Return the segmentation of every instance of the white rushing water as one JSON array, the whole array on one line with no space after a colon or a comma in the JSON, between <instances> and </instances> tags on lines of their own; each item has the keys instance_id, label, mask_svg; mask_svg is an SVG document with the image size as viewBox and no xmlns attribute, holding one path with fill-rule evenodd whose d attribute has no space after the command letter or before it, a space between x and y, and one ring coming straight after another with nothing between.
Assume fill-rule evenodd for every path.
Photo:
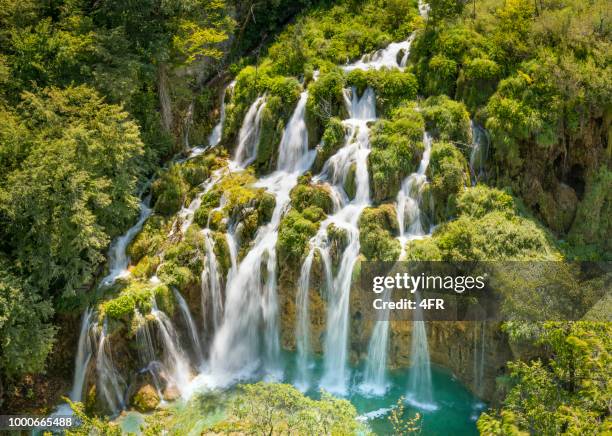
<instances>
[{"instance_id":1,"label":"white rushing water","mask_svg":"<svg viewBox=\"0 0 612 436\"><path fill-rule=\"evenodd\" d=\"M486 326L485 321L480 321L478 322L474 322L473 343L473 372L475 391L476 395L483 396L484 385L483 383L484 377L485 344L485 334Z\"/></svg>"},{"instance_id":2,"label":"white rushing water","mask_svg":"<svg viewBox=\"0 0 612 436\"><path fill-rule=\"evenodd\" d=\"M355 89L345 92L345 101L350 118L342 122L348 131L345 144L340 150L325 163L321 174L313 180L327 184L337 200L337 210L321 223L320 229L310 242L311 253L318 250L321 254L326 270L328 293L327 326L324 345L324 373L320 383L322 387L331 392L342 394L346 393L349 373L347 365L349 322L349 302L352 274L360 249L358 223L361 213L370 203L369 180L367 168L367 159L369 152L369 130L368 123L376 120L376 102L373 89L368 88L360 98ZM307 386L309 350L304 337L308 338L308 300L306 282L312 264L309 254L302 269L303 288L298 292L302 294L298 307L298 320L303 337L298 339L298 367L301 374L301 385ZM347 246L342 254L339 267L335 277L331 272L328 233L328 229L331 224L347 233ZM353 165L355 169L356 192L355 197L350 201L343 187Z\"/></svg>"},{"instance_id":3,"label":"white rushing water","mask_svg":"<svg viewBox=\"0 0 612 436\"><path fill-rule=\"evenodd\" d=\"M97 386L102 395L113 414L118 414L120 410L125 409L125 394L127 387L126 382L114 365L110 341L108 339L108 327L107 320L105 320L99 336L97 355L96 359L97 379Z\"/></svg>"},{"instance_id":4,"label":"white rushing water","mask_svg":"<svg viewBox=\"0 0 612 436\"><path fill-rule=\"evenodd\" d=\"M260 136L261 119L265 105L265 96L257 98L247 111L243 123L239 132L238 143L235 153L234 160L239 167L245 168L255 160Z\"/></svg>"},{"instance_id":5,"label":"white rushing water","mask_svg":"<svg viewBox=\"0 0 612 436\"><path fill-rule=\"evenodd\" d=\"M476 185L485 175L485 164L488 157L489 147L489 136L485 129L484 129L473 121L470 122L473 140L472 142L469 162L472 182L472 185Z\"/></svg>"},{"instance_id":6,"label":"white rushing water","mask_svg":"<svg viewBox=\"0 0 612 436\"><path fill-rule=\"evenodd\" d=\"M173 288L174 296L179 305L179 309L191 340L194 353L195 354L197 363L199 367L203 367L205 360L204 361L203 349L199 337L199 330L197 329L188 305L181 293L175 288Z\"/></svg>"},{"instance_id":7,"label":"white rushing water","mask_svg":"<svg viewBox=\"0 0 612 436\"><path fill-rule=\"evenodd\" d=\"M184 396L192 375L189 361L180 344L178 335L172 322L165 313L159 310L154 299L151 314L157 326L163 350L163 365L166 370L165 377L171 388L174 388L179 393Z\"/></svg>"},{"instance_id":8,"label":"white rushing water","mask_svg":"<svg viewBox=\"0 0 612 436\"><path fill-rule=\"evenodd\" d=\"M297 178L309 168L314 159L314 152L308 150L308 139L304 117L308 94L303 92L292 116L288 122L281 141L277 171L258 181L256 186L264 188L275 196L276 202L271 221L258 229L252 248L239 265L232 266L226 289L226 301L223 321L214 338L210 355L210 374L203 376L217 385L226 384L259 370L273 377L279 377L280 351L278 332L278 307L276 283L277 270L276 245L280 221L290 201L289 193L297 183ZM257 143L252 143L253 154L236 152L236 161L240 167L255 159ZM252 114L260 111L264 99L260 98L249 110ZM245 124L257 124L257 115L246 115ZM254 129L243 126L241 132ZM245 143L241 140L239 147Z\"/></svg>"},{"instance_id":9,"label":"white rushing water","mask_svg":"<svg viewBox=\"0 0 612 436\"><path fill-rule=\"evenodd\" d=\"M153 210L148 206L149 197L140 203L140 215L138 221L123 235L117 238L111 245L109 252L109 274L101 280L101 284L104 286L112 285L117 279L127 277L130 273L128 269L129 259L126 250L128 246L141 230L145 222L151 214Z\"/></svg>"},{"instance_id":10,"label":"white rushing water","mask_svg":"<svg viewBox=\"0 0 612 436\"><path fill-rule=\"evenodd\" d=\"M209 229L203 229L203 233L206 252L206 256L201 275L201 299L203 322L205 329L208 325L207 319L211 316L213 332L217 330L221 324L223 313L223 300L221 278L216 257L214 250L214 242L212 234Z\"/></svg>"},{"instance_id":11,"label":"white rushing water","mask_svg":"<svg viewBox=\"0 0 612 436\"><path fill-rule=\"evenodd\" d=\"M92 322L95 318L93 310L91 308L87 308L83 313L78 342L77 353L75 357L75 372L74 372L72 388L69 396L72 402L80 402L82 398L84 384L88 366L93 353L93 345L91 328L92 326Z\"/></svg>"},{"instance_id":12,"label":"white rushing water","mask_svg":"<svg viewBox=\"0 0 612 436\"><path fill-rule=\"evenodd\" d=\"M398 68L402 70L406 67L411 45L416 35L415 33L412 33L407 40L399 42L395 42L388 45L388 46L373 53L364 55L360 60L352 64L347 65L342 68L346 71L350 71L358 69L365 70L388 68Z\"/></svg>"}]
</instances>

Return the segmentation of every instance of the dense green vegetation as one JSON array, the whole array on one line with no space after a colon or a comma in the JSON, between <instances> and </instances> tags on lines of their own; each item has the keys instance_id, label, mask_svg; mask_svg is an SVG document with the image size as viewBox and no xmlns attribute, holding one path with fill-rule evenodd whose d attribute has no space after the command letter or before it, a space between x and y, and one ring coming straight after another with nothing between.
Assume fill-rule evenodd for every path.
<instances>
[{"instance_id":1,"label":"dense green vegetation","mask_svg":"<svg viewBox=\"0 0 612 436\"><path fill-rule=\"evenodd\" d=\"M208 227L223 278L232 266L225 234L230 222L240 243L238 260L248 253L259 227L270 222L276 199L254 183L276 167L279 141L302 91L309 90L306 115L310 146L318 153L311 172L316 175L346 140L344 90L352 87L359 96L370 86L376 93L377 121L370 126L369 172L372 203L359 218L361 259L393 261L401 251L394 201L403 180L417 168L423 153L423 132L430 132L434 142L420 206L427 223L437 225L430 238L408 242L405 253L410 260L612 260L611 35L610 7L606 0L431 0L429 18L419 17L416 0L312 0L32 1L0 0L0 399L22 397L21 391L48 370L61 336L56 333L68 317L74 320L86 304L95 304L100 318L108 320L121 353L127 356L128 340L134 338L134 312L150 312L152 297L170 315L176 307L172 291L174 287L196 307L207 244L200 230ZM498 381L502 403L481 416L477 426L483 434L600 434L610 431L610 324L592 322L533 324L507 323L502 330L519 352ZM242 387L237 395L196 399L182 411L157 412L148 419L145 434L156 434L162 427L183 435L201 413L217 417L200 431L228 432L352 434L359 430L352 404L323 394L319 401L304 396L290 386L262 383ZM334 207L329 191L307 172L290 193L290 204L278 230L277 247L281 286L293 286L310 241ZM154 213L128 248L132 278L98 290L110 241L135 222L142 193L149 196ZM245 172L223 172L249 106L262 95L266 95L256 161ZM338 66L406 38L416 31L408 68L345 72ZM228 75L235 76L236 84L227 97L227 119L220 148L190 161L167 162L190 144L203 143L217 117L218 92ZM490 149L485 178L473 186L468 162L474 139L470 121L487 128ZM81 432L121 433L117 426L83 414L101 411L89 400L75 407L86 423ZM191 227L179 237L177 212L202 193ZM328 232L334 269L346 240L345 232L331 225ZM394 428L409 432L418 430L416 422L401 423L401 412L393 412ZM343 183L349 199L355 196L355 167ZM220 178L204 195L200 187L216 170ZM147 399L137 395L132 405L145 411ZM148 283L154 273L163 284Z\"/></svg>"}]
</instances>

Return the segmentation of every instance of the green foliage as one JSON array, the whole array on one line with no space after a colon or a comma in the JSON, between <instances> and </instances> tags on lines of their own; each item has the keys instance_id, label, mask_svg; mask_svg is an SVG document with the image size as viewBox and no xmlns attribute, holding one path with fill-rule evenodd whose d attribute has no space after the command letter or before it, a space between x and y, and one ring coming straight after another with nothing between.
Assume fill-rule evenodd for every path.
<instances>
[{"instance_id":1,"label":"green foliage","mask_svg":"<svg viewBox=\"0 0 612 436\"><path fill-rule=\"evenodd\" d=\"M400 248L398 240L393 236L398 233L398 224L394 205L390 204L384 204L376 208L366 208L362 213L359 220L359 224L361 251L367 260L388 261L398 260L400 252Z\"/></svg>"},{"instance_id":2,"label":"green foliage","mask_svg":"<svg viewBox=\"0 0 612 436\"><path fill-rule=\"evenodd\" d=\"M455 213L457 197L469 181L469 172L466 160L459 150L453 144L437 142L432 147L430 162L426 172L430 182L428 187L432 196L434 203L435 219L442 220L451 216Z\"/></svg>"},{"instance_id":3,"label":"green foliage","mask_svg":"<svg viewBox=\"0 0 612 436\"><path fill-rule=\"evenodd\" d=\"M399 69L383 69L379 70L373 69L367 71L356 69L349 73L346 80L348 85L355 86L359 95L363 94L366 88L370 87L375 91L377 99L377 106L382 113L388 113L405 101L415 99L417 95L418 87L417 79L412 73L400 71Z\"/></svg>"},{"instance_id":4,"label":"green foliage","mask_svg":"<svg viewBox=\"0 0 612 436\"><path fill-rule=\"evenodd\" d=\"M469 113L463 104L452 100L444 95L434 97L430 97L424 102L422 113L425 120L426 130L431 133L434 138L444 141L452 141L467 144L472 144L472 136Z\"/></svg>"},{"instance_id":5,"label":"green foliage","mask_svg":"<svg viewBox=\"0 0 612 436\"><path fill-rule=\"evenodd\" d=\"M173 164L168 170L163 172L159 178L152 184L152 201L154 205L154 210L158 213L165 216L170 216L179 211L185 202L188 188L182 177L181 171L179 165Z\"/></svg>"},{"instance_id":6,"label":"green foliage","mask_svg":"<svg viewBox=\"0 0 612 436\"><path fill-rule=\"evenodd\" d=\"M602 167L587 182L586 192L583 200L579 205L574 223L570 231L569 236L570 241L576 246L590 246L595 248L598 253L602 253L604 259L612 259L612 238L608 237L612 234L612 171Z\"/></svg>"},{"instance_id":7,"label":"green foliage","mask_svg":"<svg viewBox=\"0 0 612 436\"><path fill-rule=\"evenodd\" d=\"M0 256L0 374L0 382L19 377L27 373L35 373L44 370L46 358L55 341L56 328L51 325L50 320L53 314L53 309L49 301L43 300L40 296L29 284L24 282L9 269L9 262Z\"/></svg>"},{"instance_id":8,"label":"green foliage","mask_svg":"<svg viewBox=\"0 0 612 436\"><path fill-rule=\"evenodd\" d=\"M148 283L131 282L128 286L121 290L117 296L105 301L101 302L98 307L100 319L108 318L126 321L128 324L134 314L136 308L142 313L148 313L151 309L153 299L156 299L160 308L168 313L173 313L173 297L168 287L164 285L154 286Z\"/></svg>"},{"instance_id":9,"label":"green foliage","mask_svg":"<svg viewBox=\"0 0 612 436\"><path fill-rule=\"evenodd\" d=\"M424 125L423 118L420 113L416 111L414 104L407 104L391 112L391 120L381 120L376 123L371 132L371 151L368 157L369 169L373 199L377 203L395 198L405 177L415 171L422 154L423 146L422 142Z\"/></svg>"},{"instance_id":10,"label":"green foliage","mask_svg":"<svg viewBox=\"0 0 612 436\"><path fill-rule=\"evenodd\" d=\"M356 420L356 411L353 405L346 400L337 399L323 391L320 400L314 400L305 396L292 386L285 384L274 384L261 382L251 385L243 385L239 394L231 400L229 407L229 417L226 424L229 428L223 429L227 432L242 431L246 430L260 434L279 434L293 432L300 434L318 434L347 435L358 434L359 427Z\"/></svg>"},{"instance_id":11,"label":"green foliage","mask_svg":"<svg viewBox=\"0 0 612 436\"><path fill-rule=\"evenodd\" d=\"M402 435L417 434L421 432L421 415L417 412L413 418L404 418L404 407L405 399L402 395L398 400L395 407L391 411L390 415L388 418L393 428L394 435Z\"/></svg>"},{"instance_id":12,"label":"green foliage","mask_svg":"<svg viewBox=\"0 0 612 436\"><path fill-rule=\"evenodd\" d=\"M14 255L20 272L29 275L34 285L43 290L62 291L66 296L90 281L103 259L102 251L113 237L127 227L136 216L138 201L133 194L139 172L138 158L142 153L142 144L137 126L119 106L106 104L96 92L86 87L82 86L65 90L49 89L40 95L26 93L20 109L28 139L27 150L22 148L22 158L0 183L0 217L6 223L0 232L5 249Z\"/></svg>"},{"instance_id":13,"label":"green foliage","mask_svg":"<svg viewBox=\"0 0 612 436\"><path fill-rule=\"evenodd\" d=\"M612 333L610 323L564 322L552 322L544 324L541 336L537 340L537 344L544 347L551 358L547 361L537 360L529 362L516 361L509 364L513 385L504 402L501 412L492 414L483 414L478 423L479 429L490 434L539 434L543 435L574 434L603 434L609 431L612 426L609 415L611 362L610 355Z\"/></svg>"},{"instance_id":14,"label":"green foliage","mask_svg":"<svg viewBox=\"0 0 612 436\"><path fill-rule=\"evenodd\" d=\"M313 206L319 208L328 214L332 212L333 208L333 203L330 194L324 186L310 184L310 180L306 177L290 193L292 207L296 209L298 212L303 213L306 208Z\"/></svg>"},{"instance_id":15,"label":"green foliage","mask_svg":"<svg viewBox=\"0 0 612 436\"><path fill-rule=\"evenodd\" d=\"M290 210L283 218L280 223L277 247L279 255L279 264L286 268L289 267L297 267L307 252L307 246L309 241L316 233L318 229L318 222L325 215L323 211L315 207L311 207L304 210L303 214L294 209Z\"/></svg>"},{"instance_id":16,"label":"green foliage","mask_svg":"<svg viewBox=\"0 0 612 436\"><path fill-rule=\"evenodd\" d=\"M346 134L345 128L339 118L333 117L328 119L326 128L322 136L321 144L317 148L317 153L315 161L313 164L312 170L315 174L321 171L326 161L341 148L344 143Z\"/></svg>"},{"instance_id":17,"label":"green foliage","mask_svg":"<svg viewBox=\"0 0 612 436\"><path fill-rule=\"evenodd\" d=\"M457 200L457 209L460 214L478 219L484 217L486 214L497 211L497 212L506 213L509 218L516 212L513 198L505 192L498 189L488 187L484 185L478 185L474 187L466 189L460 194Z\"/></svg>"}]
</instances>

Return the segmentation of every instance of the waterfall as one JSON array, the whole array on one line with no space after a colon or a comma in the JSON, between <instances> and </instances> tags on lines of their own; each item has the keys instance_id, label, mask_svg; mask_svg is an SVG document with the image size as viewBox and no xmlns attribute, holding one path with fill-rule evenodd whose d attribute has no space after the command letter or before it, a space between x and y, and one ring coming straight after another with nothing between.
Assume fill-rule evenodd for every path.
<instances>
[{"instance_id":1,"label":"waterfall","mask_svg":"<svg viewBox=\"0 0 612 436\"><path fill-rule=\"evenodd\" d=\"M215 336L211 352L211 369L218 385L230 382L237 377L245 376L262 367L267 374L277 377L280 369L278 326L278 306L276 286L276 245L280 221L290 201L289 193L297 183L297 178L309 168L314 158L314 152L308 150L308 138L304 118L305 113L304 109L308 95L304 91L292 116L287 124L280 143L278 170L261 180L255 186L264 188L276 197L276 202L270 223L259 228L256 234L253 247L228 278L225 309L223 321ZM236 153L236 158L242 165L255 157L244 160L242 153ZM245 117L245 124L249 123L249 117ZM248 130L244 124L241 131ZM262 276L262 268L266 272Z\"/></svg>"},{"instance_id":2,"label":"waterfall","mask_svg":"<svg viewBox=\"0 0 612 436\"><path fill-rule=\"evenodd\" d=\"M214 242L212 232L208 229L203 230L206 253L206 258L202 272L201 279L201 295L202 313L204 326L208 326L207 317L212 314L212 326L214 330L218 329L221 324L223 316L223 299L221 285L221 277L218 269L218 265L214 249Z\"/></svg>"},{"instance_id":3,"label":"waterfall","mask_svg":"<svg viewBox=\"0 0 612 436\"><path fill-rule=\"evenodd\" d=\"M485 163L488 157L489 143L489 138L486 131L472 120L470 122L472 133L472 138L473 138L469 162L472 181L472 185L476 185L478 181L485 176Z\"/></svg>"},{"instance_id":4,"label":"waterfall","mask_svg":"<svg viewBox=\"0 0 612 436\"><path fill-rule=\"evenodd\" d=\"M234 160L240 167L244 168L254 161L256 157L257 147L259 142L261 119L265 105L265 96L263 97L258 97L248 110L245 116L243 123L239 132L238 145L235 154Z\"/></svg>"},{"instance_id":5,"label":"waterfall","mask_svg":"<svg viewBox=\"0 0 612 436\"><path fill-rule=\"evenodd\" d=\"M433 401L432 385L430 361L427 336L425 324L423 317L423 310L418 303L414 315L411 343L411 358L412 364L409 371L407 401L415 407L425 410L434 410L438 408ZM420 300L418 290L414 295L418 301Z\"/></svg>"},{"instance_id":6,"label":"waterfall","mask_svg":"<svg viewBox=\"0 0 612 436\"><path fill-rule=\"evenodd\" d=\"M136 337L137 350L141 367L143 368L141 372L145 371L150 373L154 385L160 399L163 399L161 378L164 373L164 369L161 363L156 360L156 354L151 333L148 322L136 308L133 315L137 326Z\"/></svg>"},{"instance_id":7,"label":"waterfall","mask_svg":"<svg viewBox=\"0 0 612 436\"><path fill-rule=\"evenodd\" d=\"M388 68L398 68L402 71L406 66L411 45L415 37L415 33L412 33L407 40L389 44L388 46L373 53L364 55L360 60L352 64L346 65L342 68L346 71L351 71L357 69L366 70Z\"/></svg>"},{"instance_id":8,"label":"waterfall","mask_svg":"<svg viewBox=\"0 0 612 436\"><path fill-rule=\"evenodd\" d=\"M192 158L202 154L206 150L217 146L220 142L222 138L223 131L224 125L226 118L226 99L228 91L233 91L236 82L232 81L223 91L221 100L220 109L220 117L218 123L216 124L208 138L208 142L207 147L195 147L192 149L189 157Z\"/></svg>"},{"instance_id":9,"label":"waterfall","mask_svg":"<svg viewBox=\"0 0 612 436\"><path fill-rule=\"evenodd\" d=\"M324 346L324 373L320 385L329 391L342 394L346 392L348 377L347 358L348 354L349 302L352 273L360 251L358 221L363 209L370 204L369 181L367 166L367 159L369 152L369 130L368 123L376 119L376 105L374 91L368 87L360 99L355 89L345 92L345 100L350 118L343 121L349 132L346 137L344 146L324 164L321 174L314 179L327 183L338 201L339 209L322 222L318 233L311 241L311 250L318 249L324 258L330 258L327 233L330 223L343 230L347 233L348 244L343 254L336 277L328 277L331 282L328 296L327 327ZM356 196L350 202L342 185L355 164Z\"/></svg>"},{"instance_id":10,"label":"waterfall","mask_svg":"<svg viewBox=\"0 0 612 436\"><path fill-rule=\"evenodd\" d=\"M377 320L374 325L368 348L368 355L365 368L364 379L360 386L360 390L365 393L372 395L381 396L385 394L388 388L388 383L386 375L386 371L388 348L389 324L388 318L389 310L387 307L382 315L381 313L382 320ZM382 295L383 301L389 301L391 296L391 291L388 287Z\"/></svg>"},{"instance_id":11,"label":"waterfall","mask_svg":"<svg viewBox=\"0 0 612 436\"><path fill-rule=\"evenodd\" d=\"M93 347L91 335L92 320L94 319L93 315L93 311L91 308L87 308L83 314L82 318L77 351L75 359L75 370L71 392L69 396L72 402L80 402L82 398L83 389L88 366L93 352Z\"/></svg>"},{"instance_id":12,"label":"waterfall","mask_svg":"<svg viewBox=\"0 0 612 436\"><path fill-rule=\"evenodd\" d=\"M163 349L164 355L163 363L167 373L167 378L170 382L179 392L183 393L190 380L191 372L188 361L180 345L177 333L171 321L166 314L158 309L154 299L151 314L158 327L159 335Z\"/></svg>"},{"instance_id":13,"label":"waterfall","mask_svg":"<svg viewBox=\"0 0 612 436\"><path fill-rule=\"evenodd\" d=\"M432 139L429 133L425 132L423 139L425 149L417 171L408 176L403 182L397 197L396 208L399 230L399 241L401 245L401 249L400 260L405 256L405 245L408 240L422 238L426 233L421 210L421 201L423 189L427 183L427 179L425 174L428 167L431 154Z\"/></svg>"},{"instance_id":14,"label":"waterfall","mask_svg":"<svg viewBox=\"0 0 612 436\"><path fill-rule=\"evenodd\" d=\"M103 278L101 284L104 286L112 285L117 279L129 276L128 266L129 260L126 251L127 247L141 230L145 222L151 214L153 210L148 206L149 197L140 203L140 215L138 221L123 235L117 238L111 245L109 252L110 263L109 268L109 274Z\"/></svg>"},{"instance_id":15,"label":"waterfall","mask_svg":"<svg viewBox=\"0 0 612 436\"><path fill-rule=\"evenodd\" d=\"M309 388L310 368L310 342L309 325L310 321L309 314L309 296L310 276L315 250L311 249L302 266L298 284L298 291L296 295L296 300L297 320L295 334L296 338L297 356L297 368L298 372L297 383L301 390L305 391Z\"/></svg>"},{"instance_id":16,"label":"waterfall","mask_svg":"<svg viewBox=\"0 0 612 436\"><path fill-rule=\"evenodd\" d=\"M192 344L193 349L199 366L201 367L204 363L203 349L202 348L199 337L199 333L197 329L189 308L184 298L176 288L173 288L173 292L176 300L179 304L179 308L188 331Z\"/></svg>"},{"instance_id":17,"label":"waterfall","mask_svg":"<svg viewBox=\"0 0 612 436\"><path fill-rule=\"evenodd\" d=\"M124 394L127 388L125 381L116 368L113 361L111 348L107 334L108 324L105 318L99 339L96 362L98 385L99 392L101 392L112 412L115 416L121 410L125 408Z\"/></svg>"}]
</instances>

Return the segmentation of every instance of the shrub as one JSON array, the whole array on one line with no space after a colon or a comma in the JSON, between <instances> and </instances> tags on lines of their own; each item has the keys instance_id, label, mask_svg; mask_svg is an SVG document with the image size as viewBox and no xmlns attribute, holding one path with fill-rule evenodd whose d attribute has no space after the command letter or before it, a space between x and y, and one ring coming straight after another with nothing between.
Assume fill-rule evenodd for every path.
<instances>
[{"instance_id":1,"label":"shrub","mask_svg":"<svg viewBox=\"0 0 612 436\"><path fill-rule=\"evenodd\" d=\"M469 181L469 172L467 163L464 157L458 149L451 144L447 143L434 143L431 154L430 164L426 173L430 181L429 187L434 203L435 218L439 221L450 217L455 213L457 196Z\"/></svg>"},{"instance_id":2,"label":"shrub","mask_svg":"<svg viewBox=\"0 0 612 436\"><path fill-rule=\"evenodd\" d=\"M400 252L400 246L398 241L394 236L398 231L398 224L396 214L395 206L391 204L385 204L375 208L366 208L363 212L359 220L359 224L361 251L365 256L367 260L390 261L398 259Z\"/></svg>"},{"instance_id":3,"label":"shrub","mask_svg":"<svg viewBox=\"0 0 612 436\"><path fill-rule=\"evenodd\" d=\"M457 102L452 100L446 96L442 95L435 97L430 97L424 102L422 111L427 130L431 133L433 137L443 141L453 141L468 144L472 144L472 134L469 114L463 103Z\"/></svg>"}]
</instances>

